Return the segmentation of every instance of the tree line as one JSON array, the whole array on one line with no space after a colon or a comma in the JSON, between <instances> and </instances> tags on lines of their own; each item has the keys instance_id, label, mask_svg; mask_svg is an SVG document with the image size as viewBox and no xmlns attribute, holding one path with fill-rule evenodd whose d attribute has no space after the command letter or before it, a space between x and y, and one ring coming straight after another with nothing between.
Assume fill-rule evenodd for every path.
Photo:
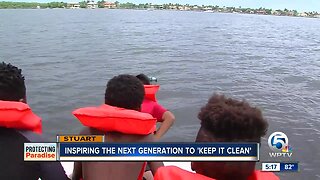
<instances>
[{"instance_id":1,"label":"tree line","mask_svg":"<svg viewBox=\"0 0 320 180\"><path fill-rule=\"evenodd\" d=\"M63 2L53 2L45 3L27 2L11 2L4 1L0 2L0 9L34 9L38 7L43 8L62 8L66 7L67 3Z\"/></svg>"},{"instance_id":2,"label":"tree line","mask_svg":"<svg viewBox=\"0 0 320 180\"><path fill-rule=\"evenodd\" d=\"M146 9L150 8L159 9L167 9L186 10L201 11L212 10L218 12L242 13L255 14L275 15L286 16L299 16L299 13L295 10L290 10L286 9L282 10L275 10L264 8L259 8L255 9L251 8L242 8L241 6L237 7L222 7L210 5L200 5L180 4L176 3L158 4L145 3L143 4L136 4L128 2L124 3L120 3L117 1L113 4L115 4L115 8L124 9ZM0 9L24 9L47 8L67 8L67 2L51 2L47 3L27 2L14 2L2 1L0 4ZM306 16L313 17L320 16L320 13L313 11L315 12L305 12ZM85 1L79 1L80 8L86 8L89 0ZM98 8L104 8L105 0L101 0L97 2Z\"/></svg>"}]
</instances>

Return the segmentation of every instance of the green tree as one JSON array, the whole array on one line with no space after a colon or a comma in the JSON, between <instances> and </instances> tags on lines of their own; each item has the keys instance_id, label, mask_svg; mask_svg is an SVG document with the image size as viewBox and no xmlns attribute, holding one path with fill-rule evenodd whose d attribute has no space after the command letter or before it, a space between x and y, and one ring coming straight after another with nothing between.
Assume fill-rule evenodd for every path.
<instances>
[{"instance_id":1,"label":"green tree","mask_svg":"<svg viewBox=\"0 0 320 180\"><path fill-rule=\"evenodd\" d=\"M130 3L129 2L125 3L121 3L119 6L122 8L127 9L132 9L136 8L136 5L134 3Z\"/></svg>"},{"instance_id":2,"label":"green tree","mask_svg":"<svg viewBox=\"0 0 320 180\"><path fill-rule=\"evenodd\" d=\"M86 8L87 6L87 2L85 1L81 1L80 3L79 1L80 8Z\"/></svg>"},{"instance_id":3,"label":"green tree","mask_svg":"<svg viewBox=\"0 0 320 180\"><path fill-rule=\"evenodd\" d=\"M272 13L272 9L266 9L266 14L271 15Z\"/></svg>"},{"instance_id":4,"label":"green tree","mask_svg":"<svg viewBox=\"0 0 320 180\"><path fill-rule=\"evenodd\" d=\"M41 6L39 7L43 8L47 7L47 3L35 3L19 2L7 2L4 1L0 2L0 9L34 9L38 7L36 6Z\"/></svg>"},{"instance_id":5,"label":"green tree","mask_svg":"<svg viewBox=\"0 0 320 180\"><path fill-rule=\"evenodd\" d=\"M49 2L51 3L47 3L47 7L50 8L64 8L65 7L65 3L63 2Z\"/></svg>"},{"instance_id":6,"label":"green tree","mask_svg":"<svg viewBox=\"0 0 320 180\"><path fill-rule=\"evenodd\" d=\"M115 1L116 8L117 7L119 7L119 3L120 5L119 1Z\"/></svg>"},{"instance_id":7,"label":"green tree","mask_svg":"<svg viewBox=\"0 0 320 180\"><path fill-rule=\"evenodd\" d=\"M104 6L105 0L102 0L97 2L98 6L98 8L104 8Z\"/></svg>"}]
</instances>

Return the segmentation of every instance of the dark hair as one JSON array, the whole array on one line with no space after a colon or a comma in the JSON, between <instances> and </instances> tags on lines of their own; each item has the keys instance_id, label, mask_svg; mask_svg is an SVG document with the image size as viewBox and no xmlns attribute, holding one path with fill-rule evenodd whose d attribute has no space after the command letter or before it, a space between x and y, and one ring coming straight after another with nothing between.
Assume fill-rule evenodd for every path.
<instances>
[{"instance_id":1,"label":"dark hair","mask_svg":"<svg viewBox=\"0 0 320 180\"><path fill-rule=\"evenodd\" d=\"M213 95L205 106L201 108L201 110L198 115L198 117L201 121L201 127L208 131L216 138L220 138L229 141L244 141L256 139L259 139L266 134L268 123L263 117L261 112L258 108L252 107L245 101L240 101L228 98L222 95Z\"/></svg>"},{"instance_id":2,"label":"dark hair","mask_svg":"<svg viewBox=\"0 0 320 180\"><path fill-rule=\"evenodd\" d=\"M107 84L105 95L105 103L112 106L115 106L128 109L132 109L136 110L140 109L144 96L144 88L142 83L135 76L123 74L124 75L119 75L112 78Z\"/></svg>"},{"instance_id":3,"label":"dark hair","mask_svg":"<svg viewBox=\"0 0 320 180\"><path fill-rule=\"evenodd\" d=\"M148 77L149 76L145 76L147 75L140 73L142 74L137 75L136 77L145 85L150 85L150 81Z\"/></svg>"},{"instance_id":4,"label":"dark hair","mask_svg":"<svg viewBox=\"0 0 320 180\"><path fill-rule=\"evenodd\" d=\"M5 62L1 62L3 63L0 63L0 100L9 101L18 101L25 98L26 94L25 80L23 75L21 74L22 70L10 64L11 63L7 64Z\"/></svg>"}]
</instances>

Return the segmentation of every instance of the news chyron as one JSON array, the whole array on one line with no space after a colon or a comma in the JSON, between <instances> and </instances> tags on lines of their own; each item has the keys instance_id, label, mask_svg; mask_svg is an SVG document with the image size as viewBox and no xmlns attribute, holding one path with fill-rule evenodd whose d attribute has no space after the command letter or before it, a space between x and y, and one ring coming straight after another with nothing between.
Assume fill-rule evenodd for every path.
<instances>
[{"instance_id":1,"label":"news chyron","mask_svg":"<svg viewBox=\"0 0 320 180\"><path fill-rule=\"evenodd\" d=\"M259 161L259 143L252 142L238 143L240 142L202 143L163 143L159 142L155 143L105 143L105 136L100 135L89 135L85 136L81 135L62 135L57 137L57 141L54 143L24 143L24 160L27 161L113 161L181 161L185 162L194 161L252 161L256 162Z\"/></svg>"},{"instance_id":2,"label":"news chyron","mask_svg":"<svg viewBox=\"0 0 320 180\"><path fill-rule=\"evenodd\" d=\"M79 143L84 142L88 143L93 142L91 143L98 142L104 142L104 136L100 135L85 135L81 136L77 135L66 135L64 136L57 136L57 143L24 143L24 161L55 161L59 160L59 142L72 143Z\"/></svg>"},{"instance_id":3,"label":"news chyron","mask_svg":"<svg viewBox=\"0 0 320 180\"><path fill-rule=\"evenodd\" d=\"M274 132L269 136L268 141L268 145L271 151L267 154L269 155L271 159L275 159L276 160L281 158L282 159L286 159L286 161L278 162L263 162L262 165L261 169L262 171L273 172L298 172L299 170L299 166L298 162L289 162L292 157L293 151L292 153L292 148L289 144L289 139L285 133L281 132Z\"/></svg>"},{"instance_id":4,"label":"news chyron","mask_svg":"<svg viewBox=\"0 0 320 180\"><path fill-rule=\"evenodd\" d=\"M24 160L27 161L56 161L57 157L57 144L55 143L24 143Z\"/></svg>"}]
</instances>

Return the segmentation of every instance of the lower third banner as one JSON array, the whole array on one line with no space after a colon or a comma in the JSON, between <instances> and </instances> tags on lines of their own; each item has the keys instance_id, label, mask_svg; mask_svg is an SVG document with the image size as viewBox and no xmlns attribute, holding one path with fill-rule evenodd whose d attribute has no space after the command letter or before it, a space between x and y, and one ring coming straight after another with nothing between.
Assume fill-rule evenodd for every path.
<instances>
[{"instance_id":1,"label":"lower third banner","mask_svg":"<svg viewBox=\"0 0 320 180\"><path fill-rule=\"evenodd\" d=\"M64 161L259 161L259 143L247 143L243 144L235 143L120 143L59 143L59 155L57 160Z\"/></svg>"}]
</instances>

